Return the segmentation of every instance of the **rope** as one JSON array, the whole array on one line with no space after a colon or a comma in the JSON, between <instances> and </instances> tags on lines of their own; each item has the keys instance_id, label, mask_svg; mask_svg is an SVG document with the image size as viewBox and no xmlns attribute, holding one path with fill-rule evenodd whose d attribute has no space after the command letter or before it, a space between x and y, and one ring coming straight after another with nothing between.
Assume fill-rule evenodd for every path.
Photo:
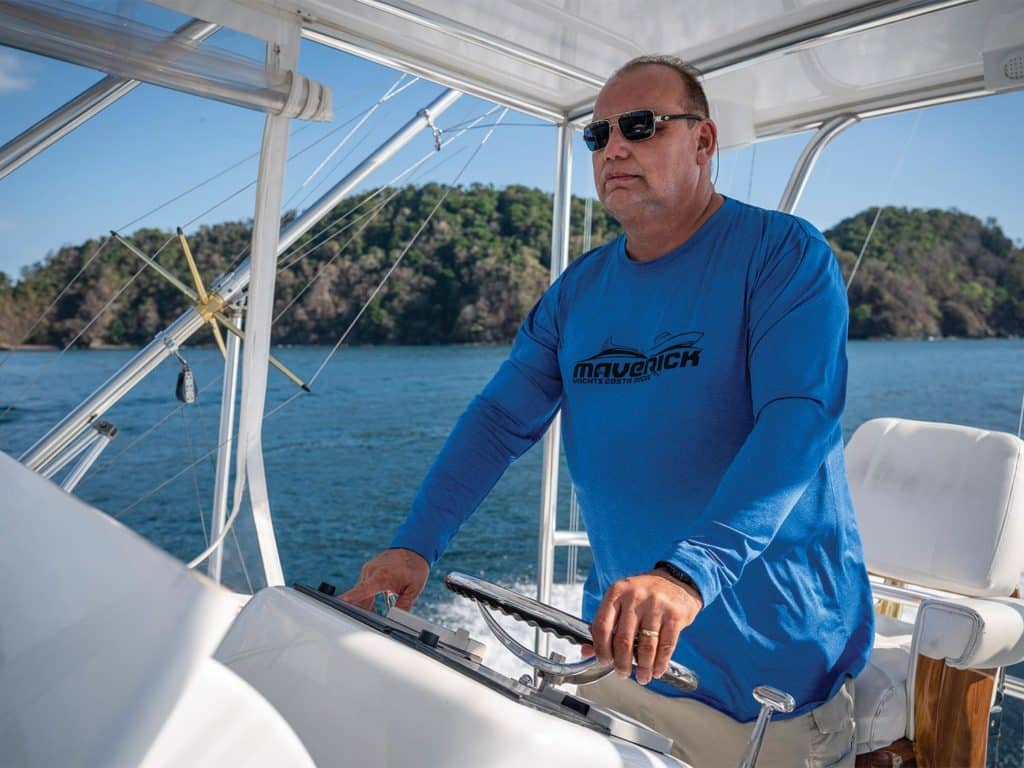
<instances>
[{"instance_id":1,"label":"rope","mask_svg":"<svg viewBox=\"0 0 1024 768\"><path fill-rule=\"evenodd\" d=\"M195 464L193 464L192 477L196 500L197 508L203 534L204 542L208 544L209 540L202 503L198 480L198 475ZM179 408L182 418L183 430L190 460L194 458L194 454L187 424L187 419L185 415L185 410L183 406Z\"/></svg>"},{"instance_id":2,"label":"rope","mask_svg":"<svg viewBox=\"0 0 1024 768\"><path fill-rule=\"evenodd\" d=\"M250 594L255 592L252 581L249 574L236 532L232 529L231 534L239 560L240 565ZM212 442L204 423L200 401L198 394L195 402L197 415L204 444L204 447L209 448ZM216 461L211 457L211 464L216 472ZM204 533L204 542L208 547L208 540ZM212 530L212 509L211 511L211 532ZM223 374L217 378L219 380L223 379Z\"/></svg>"}]
</instances>

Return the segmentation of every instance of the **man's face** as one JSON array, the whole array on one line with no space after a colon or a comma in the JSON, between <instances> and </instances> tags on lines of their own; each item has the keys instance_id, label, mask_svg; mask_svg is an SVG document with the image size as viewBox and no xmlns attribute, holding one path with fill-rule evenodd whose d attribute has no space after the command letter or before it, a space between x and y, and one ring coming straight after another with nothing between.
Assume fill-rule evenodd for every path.
<instances>
[{"instance_id":1,"label":"man's face","mask_svg":"<svg viewBox=\"0 0 1024 768\"><path fill-rule=\"evenodd\" d=\"M607 210L622 223L643 221L644 217L669 215L693 197L697 191L701 168L697 151L699 132L692 122L683 120L659 123L652 138L637 143L624 139L614 116L609 141L605 147L592 153L595 186L600 200ZM690 112L685 86L678 73L666 66L644 65L628 71L610 80L601 91L595 104L594 121L637 109L652 109L658 115Z\"/></svg>"}]
</instances>

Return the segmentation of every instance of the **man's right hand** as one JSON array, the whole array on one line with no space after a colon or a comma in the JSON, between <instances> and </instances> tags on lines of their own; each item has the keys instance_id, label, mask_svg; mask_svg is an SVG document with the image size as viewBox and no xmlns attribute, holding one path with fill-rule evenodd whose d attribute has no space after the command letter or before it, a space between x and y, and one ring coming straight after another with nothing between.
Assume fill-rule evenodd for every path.
<instances>
[{"instance_id":1,"label":"man's right hand","mask_svg":"<svg viewBox=\"0 0 1024 768\"><path fill-rule=\"evenodd\" d=\"M411 550L396 548L383 551L364 564L361 570L358 582L349 590L340 596L341 600L367 610L373 610L375 596L382 592L392 592L398 596L397 607L403 610L410 610L415 600L422 591L429 575L430 566L423 557Z\"/></svg>"}]
</instances>

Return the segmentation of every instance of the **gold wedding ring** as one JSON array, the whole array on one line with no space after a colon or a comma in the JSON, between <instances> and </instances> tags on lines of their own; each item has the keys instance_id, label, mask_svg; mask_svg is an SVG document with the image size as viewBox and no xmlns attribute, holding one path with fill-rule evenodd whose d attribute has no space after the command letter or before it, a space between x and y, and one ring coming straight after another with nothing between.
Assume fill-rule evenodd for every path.
<instances>
[{"instance_id":1,"label":"gold wedding ring","mask_svg":"<svg viewBox=\"0 0 1024 768\"><path fill-rule=\"evenodd\" d=\"M639 634L644 637L653 638L657 638L659 635L659 631L655 630L647 629L639 629Z\"/></svg>"}]
</instances>

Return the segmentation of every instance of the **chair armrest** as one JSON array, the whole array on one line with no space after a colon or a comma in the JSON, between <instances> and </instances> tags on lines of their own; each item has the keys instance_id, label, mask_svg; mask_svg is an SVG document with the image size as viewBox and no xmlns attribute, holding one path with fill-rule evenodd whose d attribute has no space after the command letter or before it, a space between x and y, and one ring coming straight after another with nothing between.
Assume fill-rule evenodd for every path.
<instances>
[{"instance_id":1,"label":"chair armrest","mask_svg":"<svg viewBox=\"0 0 1024 768\"><path fill-rule=\"evenodd\" d=\"M930 599L923 601L918 610L911 651L935 659L944 660L949 666L959 669L981 669L1007 666L1024 661L1024 600L1008 598L978 598Z\"/></svg>"}]
</instances>

